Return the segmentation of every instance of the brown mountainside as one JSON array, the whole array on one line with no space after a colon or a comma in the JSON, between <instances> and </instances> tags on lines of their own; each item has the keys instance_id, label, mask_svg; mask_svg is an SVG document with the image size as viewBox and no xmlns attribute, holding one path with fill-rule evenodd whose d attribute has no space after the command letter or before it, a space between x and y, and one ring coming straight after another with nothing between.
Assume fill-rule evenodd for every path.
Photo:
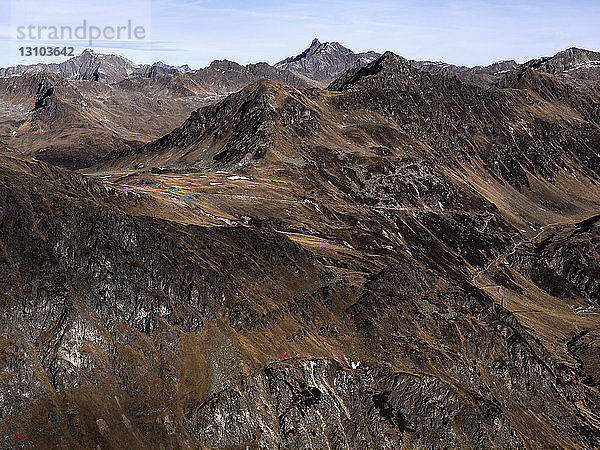
<instances>
[{"instance_id":1,"label":"brown mountainside","mask_svg":"<svg viewBox=\"0 0 600 450\"><path fill-rule=\"evenodd\" d=\"M457 448L593 448L600 445L598 382L598 239L600 118L597 91L530 68L518 68L485 89L444 75L421 71L391 52L364 67L349 71L325 89L259 79L213 104L195 110L181 126L146 145L115 148L107 159L81 173L69 172L5 148L0 156L0 268L0 374L0 429L4 446L136 447L195 448ZM54 92L35 89L35 104L52 109ZM58 83L57 91L77 95Z\"/></svg>"}]
</instances>

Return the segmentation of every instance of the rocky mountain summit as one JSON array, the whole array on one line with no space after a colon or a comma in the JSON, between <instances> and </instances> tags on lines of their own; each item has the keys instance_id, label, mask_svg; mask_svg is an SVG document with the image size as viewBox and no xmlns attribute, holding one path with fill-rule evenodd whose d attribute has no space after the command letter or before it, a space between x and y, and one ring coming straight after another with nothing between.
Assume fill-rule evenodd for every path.
<instances>
[{"instance_id":1,"label":"rocky mountain summit","mask_svg":"<svg viewBox=\"0 0 600 450\"><path fill-rule=\"evenodd\" d=\"M566 50L562 51L551 57L546 57L532 60L526 63L525 66L539 70L549 74L570 79L596 82L600 81L600 53L583 49L573 47Z\"/></svg>"},{"instance_id":2,"label":"rocky mountain summit","mask_svg":"<svg viewBox=\"0 0 600 450\"><path fill-rule=\"evenodd\" d=\"M181 73L188 73L194 71L186 64L179 66L175 66L169 65L160 61L149 65L147 64L142 64L133 72L133 76L149 77L149 78L161 76L168 74Z\"/></svg>"},{"instance_id":3,"label":"rocky mountain summit","mask_svg":"<svg viewBox=\"0 0 600 450\"><path fill-rule=\"evenodd\" d=\"M442 62L420 61L411 60L410 64L419 69L434 73L441 74L447 76L456 76L462 81L467 83L485 86L492 84L500 79L502 75L517 68L519 64L513 60L497 62L487 66L476 66L472 67L458 66Z\"/></svg>"},{"instance_id":4,"label":"rocky mountain summit","mask_svg":"<svg viewBox=\"0 0 600 450\"><path fill-rule=\"evenodd\" d=\"M52 72L66 79L76 80L99 81L107 83L112 83L120 81L133 75L138 65L127 59L118 55L109 55L97 53L90 49L86 49L78 56L73 57L62 63L57 63L25 65L0 69L0 77L5 77L19 75L28 72Z\"/></svg>"},{"instance_id":5,"label":"rocky mountain summit","mask_svg":"<svg viewBox=\"0 0 600 450\"><path fill-rule=\"evenodd\" d=\"M371 51L358 54L336 42L330 42L322 43L315 38L308 49L296 56L290 57L275 64L275 68L287 70L297 73L314 80L322 82L330 82L348 70L357 67L366 65L379 57L378 53Z\"/></svg>"}]
</instances>

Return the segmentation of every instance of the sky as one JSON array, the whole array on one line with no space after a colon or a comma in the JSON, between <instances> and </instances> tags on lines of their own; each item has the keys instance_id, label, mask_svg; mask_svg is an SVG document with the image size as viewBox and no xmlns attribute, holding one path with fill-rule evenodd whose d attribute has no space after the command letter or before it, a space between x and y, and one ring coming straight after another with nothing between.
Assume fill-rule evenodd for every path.
<instances>
[{"instance_id":1,"label":"sky","mask_svg":"<svg viewBox=\"0 0 600 450\"><path fill-rule=\"evenodd\" d=\"M499 60L512 59L523 62L535 57L548 56L572 46L600 50L600 0L551 1L505 0L490 1L444 0L425 1L357 0L244 1L240 0L108 0L83 2L79 0L0 0L0 68L18 64L61 61L66 57L21 56L20 47L74 47L75 55L89 47L101 53L118 53L140 63L164 62L175 65L188 64L193 68L205 67L214 59L229 59L243 64L262 61L272 63L303 51L316 36L322 41L337 41L356 51L375 50L381 52L389 50L411 59L438 60L461 65L485 65ZM122 28L129 24L130 29L142 26L144 39L116 39L110 31L89 44L90 26L100 30ZM78 40L68 35L67 28L83 27L85 21L86 39ZM38 27L64 28L63 36L50 36L47 29L40 31ZM22 39L24 29L30 26L37 32Z\"/></svg>"}]
</instances>

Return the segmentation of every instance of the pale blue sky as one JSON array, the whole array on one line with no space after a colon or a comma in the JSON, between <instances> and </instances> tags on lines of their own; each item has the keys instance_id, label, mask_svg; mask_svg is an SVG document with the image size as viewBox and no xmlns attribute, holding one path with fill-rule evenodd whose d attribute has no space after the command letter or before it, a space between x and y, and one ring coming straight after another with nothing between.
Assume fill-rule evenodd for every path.
<instances>
[{"instance_id":1,"label":"pale blue sky","mask_svg":"<svg viewBox=\"0 0 600 450\"><path fill-rule=\"evenodd\" d=\"M356 51L373 49L379 51L391 50L411 59L443 60L451 63L468 65L485 64L504 59L515 59L520 62L539 56L550 55L573 45L600 51L600 4L599 0L549 1L468 1L464 0L404 1L378 0L325 1L307 0L294 1L188 0L106 0L84 3L80 1L16 0L0 0L0 67L16 64L37 62L41 58L20 58L18 47L25 45L43 45L49 42L25 42L17 39L16 28L20 26L79 26L85 19L87 24L102 27L123 25L130 19L135 26L144 26L147 36L145 41L102 41L93 47L100 52L119 53L141 63L149 63L158 60L173 64L188 64L195 68L206 66L212 60L225 58L244 63L263 61L271 63L301 52L315 36L324 41L336 40ZM77 55L89 44L65 41L50 41L54 45L75 45Z\"/></svg>"}]
</instances>

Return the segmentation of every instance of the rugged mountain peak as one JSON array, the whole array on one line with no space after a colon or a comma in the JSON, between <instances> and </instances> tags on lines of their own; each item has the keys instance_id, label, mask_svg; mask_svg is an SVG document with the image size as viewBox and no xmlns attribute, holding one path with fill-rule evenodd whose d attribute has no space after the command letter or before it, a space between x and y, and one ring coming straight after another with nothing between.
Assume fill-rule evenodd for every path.
<instances>
[{"instance_id":1,"label":"rugged mountain peak","mask_svg":"<svg viewBox=\"0 0 600 450\"><path fill-rule=\"evenodd\" d=\"M412 66L406 59L390 51L386 51L382 56L365 67L357 68L349 71L331 84L327 90L338 91L347 90L358 84L371 84L374 80L383 78L386 80L383 84L387 82L398 84L399 82L406 83L412 75L417 75L420 71Z\"/></svg>"},{"instance_id":2,"label":"rugged mountain peak","mask_svg":"<svg viewBox=\"0 0 600 450\"><path fill-rule=\"evenodd\" d=\"M78 58L84 58L88 57L89 58L94 56L97 54L91 49L87 48L83 50L83 51L79 56Z\"/></svg>"},{"instance_id":3,"label":"rugged mountain peak","mask_svg":"<svg viewBox=\"0 0 600 450\"><path fill-rule=\"evenodd\" d=\"M357 67L362 67L376 59L380 55L374 52L356 53L337 42L331 42L321 43L316 37L309 47L303 52L296 56L288 58L276 64L275 67L292 71L317 81L324 82L330 82L348 70Z\"/></svg>"},{"instance_id":4,"label":"rugged mountain peak","mask_svg":"<svg viewBox=\"0 0 600 450\"><path fill-rule=\"evenodd\" d=\"M159 161L152 165L186 165L200 168L221 169L230 170L261 159L265 156L268 149L272 147L279 117L278 111L294 89L265 78L254 82L216 104L194 111L186 122L164 137L143 147L138 151L152 158L156 157ZM175 156L167 161L160 158L167 153ZM185 158L181 158L177 153L185 153ZM115 154L110 157L117 157L123 155Z\"/></svg>"},{"instance_id":5,"label":"rugged mountain peak","mask_svg":"<svg viewBox=\"0 0 600 450\"><path fill-rule=\"evenodd\" d=\"M240 64L236 62L225 59L221 60L213 60L209 66L210 69L223 70L239 70L243 68L244 67Z\"/></svg>"},{"instance_id":6,"label":"rugged mountain peak","mask_svg":"<svg viewBox=\"0 0 600 450\"><path fill-rule=\"evenodd\" d=\"M178 66L169 65L161 61L159 61L152 64L146 64L140 65L138 69L134 73L135 76L143 77L148 78L153 78L169 74L184 73L188 73L194 71L186 64Z\"/></svg>"},{"instance_id":7,"label":"rugged mountain peak","mask_svg":"<svg viewBox=\"0 0 600 450\"><path fill-rule=\"evenodd\" d=\"M381 65L385 67L391 67L391 66L395 67L402 66L404 70L411 67L408 61L403 56L398 55L391 51L387 51L377 60Z\"/></svg>"},{"instance_id":8,"label":"rugged mountain peak","mask_svg":"<svg viewBox=\"0 0 600 450\"><path fill-rule=\"evenodd\" d=\"M66 79L94 81L100 81L108 83L118 82L132 75L139 66L126 58L118 55L99 54L90 49L85 49L82 53L61 63L40 64L28 65L21 65L4 69L0 69L0 77L14 76L33 71L38 72L52 72Z\"/></svg>"},{"instance_id":9,"label":"rugged mountain peak","mask_svg":"<svg viewBox=\"0 0 600 450\"><path fill-rule=\"evenodd\" d=\"M552 56L531 60L524 65L552 75L575 79L591 81L600 81L600 53L593 51L575 47L571 47Z\"/></svg>"},{"instance_id":10,"label":"rugged mountain peak","mask_svg":"<svg viewBox=\"0 0 600 450\"><path fill-rule=\"evenodd\" d=\"M281 62L276 64L276 66L283 63L284 61L291 62L296 62L301 61L306 58L317 53L322 44L318 38L315 38L312 42L310 46L303 52L293 57L290 57L285 60Z\"/></svg>"}]
</instances>

